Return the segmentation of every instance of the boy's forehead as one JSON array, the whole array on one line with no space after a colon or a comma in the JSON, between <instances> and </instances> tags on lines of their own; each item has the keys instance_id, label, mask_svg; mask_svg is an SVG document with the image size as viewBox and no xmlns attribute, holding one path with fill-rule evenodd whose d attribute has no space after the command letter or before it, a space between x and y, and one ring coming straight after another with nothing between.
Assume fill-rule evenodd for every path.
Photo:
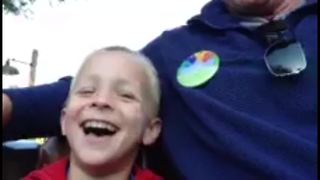
<instances>
[{"instance_id":1,"label":"boy's forehead","mask_svg":"<svg viewBox=\"0 0 320 180\"><path fill-rule=\"evenodd\" d=\"M102 52L97 52L89 56L84 63L78 75L78 79L87 78L88 76L97 75L106 76L111 76L111 75L115 77L122 78L134 79L138 81L145 80L148 78L144 68L141 62L139 62L138 57L128 53L119 51L106 51Z\"/></svg>"},{"instance_id":2,"label":"boy's forehead","mask_svg":"<svg viewBox=\"0 0 320 180\"><path fill-rule=\"evenodd\" d=\"M132 54L127 53L129 52L115 51L101 51L94 53L87 58L85 62L85 67L86 65L86 64L90 64L90 66L101 66L98 64L105 64L107 68L108 66L110 64L116 65L117 64L126 64L125 68L128 66L133 67L141 67L141 63L139 63L138 58L138 57Z\"/></svg>"},{"instance_id":3,"label":"boy's forehead","mask_svg":"<svg viewBox=\"0 0 320 180\"><path fill-rule=\"evenodd\" d=\"M92 59L103 58L108 59L119 58L131 60L135 59L136 57L132 54L128 52L120 51L98 51L93 53L86 59Z\"/></svg>"}]
</instances>

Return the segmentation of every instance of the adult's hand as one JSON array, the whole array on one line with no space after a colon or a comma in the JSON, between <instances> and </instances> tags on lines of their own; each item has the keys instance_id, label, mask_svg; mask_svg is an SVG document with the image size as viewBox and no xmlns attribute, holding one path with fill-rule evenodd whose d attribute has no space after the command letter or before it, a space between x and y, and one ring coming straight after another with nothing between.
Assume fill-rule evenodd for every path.
<instances>
[{"instance_id":1,"label":"adult's hand","mask_svg":"<svg viewBox=\"0 0 320 180\"><path fill-rule=\"evenodd\" d=\"M3 116L2 119L3 129L9 121L11 117L12 107L12 103L9 97L10 96L8 96L4 93L3 93L2 102L2 106L3 112L2 111Z\"/></svg>"}]
</instances>

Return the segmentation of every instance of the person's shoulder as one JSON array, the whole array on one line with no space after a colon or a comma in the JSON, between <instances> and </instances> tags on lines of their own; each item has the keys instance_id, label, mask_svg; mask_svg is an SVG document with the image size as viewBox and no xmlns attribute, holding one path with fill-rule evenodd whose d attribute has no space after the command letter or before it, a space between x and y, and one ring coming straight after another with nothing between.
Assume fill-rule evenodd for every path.
<instances>
[{"instance_id":1,"label":"person's shoulder","mask_svg":"<svg viewBox=\"0 0 320 180\"><path fill-rule=\"evenodd\" d=\"M59 81L63 81L70 82L71 81L73 77L71 76L66 76L59 78L58 82Z\"/></svg>"},{"instance_id":2,"label":"person's shoulder","mask_svg":"<svg viewBox=\"0 0 320 180\"><path fill-rule=\"evenodd\" d=\"M68 163L68 158L64 158L43 168L42 169L33 171L23 178L25 180L45 180L58 179L62 180L66 179L66 170Z\"/></svg>"},{"instance_id":3,"label":"person's shoulder","mask_svg":"<svg viewBox=\"0 0 320 180\"><path fill-rule=\"evenodd\" d=\"M167 50L174 44L177 42L178 42L189 39L191 35L189 33L191 29L190 25L182 25L165 31L164 31L158 36L153 40L146 45L141 51L148 56L150 54L154 54L155 52L160 53L163 51L169 52Z\"/></svg>"},{"instance_id":4,"label":"person's shoulder","mask_svg":"<svg viewBox=\"0 0 320 180\"><path fill-rule=\"evenodd\" d=\"M152 41L153 43L158 42L162 42L169 41L173 38L175 37L179 37L186 33L189 29L189 25L184 25L180 26L170 29L163 31L157 38Z\"/></svg>"}]
</instances>

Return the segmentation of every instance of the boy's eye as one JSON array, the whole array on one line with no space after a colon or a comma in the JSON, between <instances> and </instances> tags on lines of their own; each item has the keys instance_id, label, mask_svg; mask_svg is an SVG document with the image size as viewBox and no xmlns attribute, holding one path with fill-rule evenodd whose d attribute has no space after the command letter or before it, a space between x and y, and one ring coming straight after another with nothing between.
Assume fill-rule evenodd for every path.
<instances>
[{"instance_id":1,"label":"boy's eye","mask_svg":"<svg viewBox=\"0 0 320 180\"><path fill-rule=\"evenodd\" d=\"M94 93L94 88L82 88L78 90L78 93L80 94L87 95L85 94L90 94Z\"/></svg>"},{"instance_id":2,"label":"boy's eye","mask_svg":"<svg viewBox=\"0 0 320 180\"><path fill-rule=\"evenodd\" d=\"M119 95L121 96L121 97L126 99L131 100L135 99L135 96L133 94L127 93L123 93Z\"/></svg>"}]
</instances>

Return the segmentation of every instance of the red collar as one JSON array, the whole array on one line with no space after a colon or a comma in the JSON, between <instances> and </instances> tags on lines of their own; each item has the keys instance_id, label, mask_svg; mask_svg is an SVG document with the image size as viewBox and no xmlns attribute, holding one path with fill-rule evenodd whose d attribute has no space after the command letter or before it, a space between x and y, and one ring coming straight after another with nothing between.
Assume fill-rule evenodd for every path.
<instances>
[{"instance_id":1,"label":"red collar","mask_svg":"<svg viewBox=\"0 0 320 180\"><path fill-rule=\"evenodd\" d=\"M39 170L36 170L27 175L24 179L25 180L67 180L66 173L68 162L68 158L64 158L64 159L58 161L43 168ZM163 178L155 174L150 170L146 169L136 168L135 173L135 180L163 180Z\"/></svg>"}]
</instances>

